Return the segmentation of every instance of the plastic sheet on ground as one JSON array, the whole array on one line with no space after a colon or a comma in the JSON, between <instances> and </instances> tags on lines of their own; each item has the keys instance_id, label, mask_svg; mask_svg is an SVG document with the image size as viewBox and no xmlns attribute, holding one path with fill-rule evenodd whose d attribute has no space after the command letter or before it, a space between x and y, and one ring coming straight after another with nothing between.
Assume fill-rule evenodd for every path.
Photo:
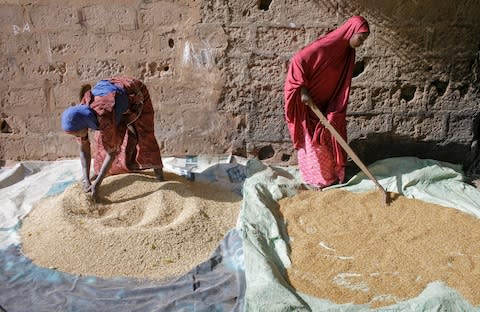
<instances>
[{"instance_id":1,"label":"plastic sheet on ground","mask_svg":"<svg viewBox=\"0 0 480 312\"><path fill-rule=\"evenodd\" d=\"M31 210L34 203L43 197L59 194L70 184L80 179L81 174L79 160L71 160L52 162L28 162L17 164L14 168L0 168L0 311L250 311L371 311L366 305L336 304L325 299L312 297L295 291L285 280L285 271L290 265L287 249L285 229L278 214L278 199L295 195L301 180L297 169L268 166L256 160L249 160L247 164L233 157L221 155L212 157L200 155L176 158L165 158L164 163L167 170L197 181L207 181L228 187L238 193L242 192L244 198L236 229L229 231L209 260L199 265L172 283L164 284L128 278L104 279L91 276L78 276L38 267L22 255L20 240L17 233L23 217ZM408 197L457 208L480 218L480 191L462 182L462 174L459 166L432 160L424 160L416 158L396 158L383 160L368 167L386 190L401 193ZM374 311L480 311L480 307L473 307L454 290L439 282L433 282L416 298L394 305L377 309ZM357 192L367 191L375 187L361 172L345 184L338 187Z\"/></svg>"},{"instance_id":2,"label":"plastic sheet on ground","mask_svg":"<svg viewBox=\"0 0 480 312\"><path fill-rule=\"evenodd\" d=\"M457 292L440 281L430 283L418 297L397 304L372 310L367 305L337 304L325 299L317 298L295 291L285 279L285 271L291 264L288 256L285 229L278 212L278 200L284 197L295 195L301 180L297 169L267 166L256 160L249 160L247 164L247 178L244 185L244 198L237 226L242 233L243 239L246 282L245 311L401 311L420 311L437 312L480 311L480 306L474 307ZM441 162L410 157L401 157L382 160L369 166L369 170L379 179L379 183L388 191L397 192L409 197L459 209L480 218L480 192L475 188L463 182L463 176L459 166ZM366 191L374 188L374 184L361 172L345 184L340 186L347 190L358 192Z\"/></svg>"},{"instance_id":3,"label":"plastic sheet on ground","mask_svg":"<svg viewBox=\"0 0 480 312\"><path fill-rule=\"evenodd\" d=\"M25 162L16 164L13 168L0 168L0 311L187 311L243 311L243 304L245 281L241 236L236 228L230 230L208 260L200 264L173 282L165 283L129 278L116 278L108 279L70 274L36 266L32 261L22 255L20 238L18 234L22 218L26 216L36 202L44 197L60 194L67 186L81 179L80 160L65 160L52 162ZM240 194L245 176L245 163L242 159L226 155L201 155L177 158L169 157L164 158L165 170L186 176L191 179L218 184Z\"/></svg>"}]
</instances>

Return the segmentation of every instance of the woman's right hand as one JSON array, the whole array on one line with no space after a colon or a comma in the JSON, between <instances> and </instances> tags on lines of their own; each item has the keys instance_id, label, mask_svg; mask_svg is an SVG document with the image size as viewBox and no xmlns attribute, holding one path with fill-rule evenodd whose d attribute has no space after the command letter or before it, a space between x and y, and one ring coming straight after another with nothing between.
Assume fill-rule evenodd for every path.
<instances>
[{"instance_id":1,"label":"woman's right hand","mask_svg":"<svg viewBox=\"0 0 480 312\"><path fill-rule=\"evenodd\" d=\"M308 91L305 87L301 87L301 102L305 105L309 107L312 105L313 105L313 101Z\"/></svg>"},{"instance_id":2,"label":"woman's right hand","mask_svg":"<svg viewBox=\"0 0 480 312\"><path fill-rule=\"evenodd\" d=\"M91 183L89 179L84 179L83 182L83 188L86 193L91 191Z\"/></svg>"},{"instance_id":3,"label":"woman's right hand","mask_svg":"<svg viewBox=\"0 0 480 312\"><path fill-rule=\"evenodd\" d=\"M97 202L98 200L98 191L99 185L97 180L96 180L91 184L90 189L91 195L94 202Z\"/></svg>"}]
</instances>

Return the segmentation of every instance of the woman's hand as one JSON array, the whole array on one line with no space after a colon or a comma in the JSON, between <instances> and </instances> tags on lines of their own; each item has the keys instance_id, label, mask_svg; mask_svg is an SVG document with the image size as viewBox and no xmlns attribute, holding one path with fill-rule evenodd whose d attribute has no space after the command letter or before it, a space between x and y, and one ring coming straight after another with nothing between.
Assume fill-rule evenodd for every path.
<instances>
[{"instance_id":1,"label":"woman's hand","mask_svg":"<svg viewBox=\"0 0 480 312\"><path fill-rule=\"evenodd\" d=\"M301 87L301 102L305 105L309 107L312 105L314 105L313 101L308 91L305 87Z\"/></svg>"},{"instance_id":2,"label":"woman's hand","mask_svg":"<svg viewBox=\"0 0 480 312\"><path fill-rule=\"evenodd\" d=\"M91 197L94 203L96 203L98 199L98 185L97 180L94 180L93 183L89 183L88 187L85 186L85 183L84 185L84 189L86 193L90 193L91 195Z\"/></svg>"},{"instance_id":3,"label":"woman's hand","mask_svg":"<svg viewBox=\"0 0 480 312\"><path fill-rule=\"evenodd\" d=\"M90 189L91 195L94 202L96 203L98 199L98 189L100 184L96 182L98 181L96 180L91 184Z\"/></svg>"},{"instance_id":4,"label":"woman's hand","mask_svg":"<svg viewBox=\"0 0 480 312\"><path fill-rule=\"evenodd\" d=\"M111 166L112 163L116 155L116 154L115 150L114 152L107 153L101 168L98 175L94 181L93 181L88 189L88 192L91 192L92 197L95 203L98 199L98 191L103 180Z\"/></svg>"},{"instance_id":5,"label":"woman's hand","mask_svg":"<svg viewBox=\"0 0 480 312\"><path fill-rule=\"evenodd\" d=\"M91 188L91 183L89 179L84 179L83 182L83 188L85 192L89 192Z\"/></svg>"}]
</instances>

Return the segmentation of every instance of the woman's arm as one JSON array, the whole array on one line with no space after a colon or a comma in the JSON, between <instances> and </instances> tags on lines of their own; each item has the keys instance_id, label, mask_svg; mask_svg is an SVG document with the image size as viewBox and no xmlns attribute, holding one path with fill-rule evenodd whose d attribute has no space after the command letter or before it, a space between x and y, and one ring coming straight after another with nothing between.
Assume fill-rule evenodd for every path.
<instances>
[{"instance_id":1,"label":"woman's arm","mask_svg":"<svg viewBox=\"0 0 480 312\"><path fill-rule=\"evenodd\" d=\"M113 151L114 152L107 153L104 160L101 168L97 177L90 187L90 189L92 193L92 197L93 197L95 201L97 200L98 190L103 180L111 166L116 156L117 152Z\"/></svg>"},{"instance_id":2,"label":"woman's arm","mask_svg":"<svg viewBox=\"0 0 480 312\"><path fill-rule=\"evenodd\" d=\"M90 189L91 184L90 181L90 173L91 157L91 153L90 142L88 136L86 136L79 139L80 151L80 159L82 168L83 176L83 186L85 191L88 192Z\"/></svg>"}]
</instances>

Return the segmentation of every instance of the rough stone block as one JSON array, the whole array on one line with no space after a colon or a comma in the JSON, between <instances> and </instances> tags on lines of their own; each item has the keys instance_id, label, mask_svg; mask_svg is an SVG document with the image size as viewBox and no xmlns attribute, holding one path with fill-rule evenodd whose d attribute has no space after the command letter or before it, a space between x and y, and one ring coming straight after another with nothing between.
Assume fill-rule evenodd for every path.
<instances>
[{"instance_id":1,"label":"rough stone block","mask_svg":"<svg viewBox=\"0 0 480 312\"><path fill-rule=\"evenodd\" d=\"M30 59L34 59L38 60L40 56L46 56L46 51L44 43L44 38L41 34L37 33L31 33L29 32L16 35L9 35L4 38L6 42L5 43L2 48L5 49L5 55L19 59L23 57Z\"/></svg>"},{"instance_id":2,"label":"rough stone block","mask_svg":"<svg viewBox=\"0 0 480 312\"><path fill-rule=\"evenodd\" d=\"M80 94L82 89L82 85L89 83L87 82L83 83L77 83L68 88L66 84L61 84L52 86L53 93L52 97L54 98L55 106L52 112L60 113L68 107L78 104L83 96L83 94ZM97 81L93 81L89 84L93 85Z\"/></svg>"},{"instance_id":3,"label":"rough stone block","mask_svg":"<svg viewBox=\"0 0 480 312\"><path fill-rule=\"evenodd\" d=\"M23 115L29 113L40 113L46 110L46 105L43 87L28 87L24 86L24 87L12 89L5 94L6 100L4 104L4 109L7 111L14 112L15 115Z\"/></svg>"},{"instance_id":4,"label":"rough stone block","mask_svg":"<svg viewBox=\"0 0 480 312\"><path fill-rule=\"evenodd\" d=\"M137 70L138 74L135 76L139 79L145 82L147 82L154 78L164 79L168 79L172 77L174 71L171 65L173 61L169 59L159 59L157 60L153 60L150 62L141 62L137 64Z\"/></svg>"},{"instance_id":5,"label":"rough stone block","mask_svg":"<svg viewBox=\"0 0 480 312\"><path fill-rule=\"evenodd\" d=\"M65 31L80 30L81 26L77 9L73 6L67 6L60 4L50 3L52 4L38 6L28 10L32 24L32 28L38 29L42 29L42 31Z\"/></svg>"},{"instance_id":6,"label":"rough stone block","mask_svg":"<svg viewBox=\"0 0 480 312\"><path fill-rule=\"evenodd\" d=\"M12 57L11 57L4 59L0 60L0 80L5 81L13 81L19 74L17 71L17 62L16 58ZM2 86L6 88L6 85Z\"/></svg>"},{"instance_id":7,"label":"rough stone block","mask_svg":"<svg viewBox=\"0 0 480 312\"><path fill-rule=\"evenodd\" d=\"M451 65L449 69L450 79L454 81L464 81L471 77L473 73L472 70L472 64L474 62L476 55L469 55L465 57L460 57L460 55L456 54L454 60L455 60ZM472 53L476 49L471 49L466 53ZM474 39L471 39L470 42L474 41Z\"/></svg>"},{"instance_id":8,"label":"rough stone block","mask_svg":"<svg viewBox=\"0 0 480 312\"><path fill-rule=\"evenodd\" d=\"M196 10L192 12L192 8L187 5L178 4L167 1L160 1L158 2L152 3L147 6L144 5L139 11L140 19L140 25L143 27L152 27L177 25L181 22L188 20L188 22L194 24L199 21L198 18L194 18L194 14L193 14Z\"/></svg>"},{"instance_id":9,"label":"rough stone block","mask_svg":"<svg viewBox=\"0 0 480 312\"><path fill-rule=\"evenodd\" d=\"M229 3L229 7L231 14L232 23L254 22L260 24L280 24L284 23L285 17L285 12L282 1L259 1L249 0L247 1L238 1Z\"/></svg>"},{"instance_id":10,"label":"rough stone block","mask_svg":"<svg viewBox=\"0 0 480 312\"><path fill-rule=\"evenodd\" d=\"M249 86L251 78L250 73L249 64L250 60L250 54L243 55L239 55L238 57L229 57L227 62L225 63L224 67L226 78L226 83L225 87L230 88L244 88Z\"/></svg>"},{"instance_id":11,"label":"rough stone block","mask_svg":"<svg viewBox=\"0 0 480 312\"><path fill-rule=\"evenodd\" d=\"M181 40L179 36L173 28L168 27L160 28L155 29L152 33L152 41L151 43L152 47L152 51L150 51L149 55L152 53L161 55L162 56L167 56L173 58L177 54L180 49L181 45ZM145 46L147 45L146 41L147 37L141 42L145 41Z\"/></svg>"},{"instance_id":12,"label":"rough stone block","mask_svg":"<svg viewBox=\"0 0 480 312\"><path fill-rule=\"evenodd\" d=\"M381 114L377 115L363 115L349 116L348 119L347 130L347 134L348 140L353 140L365 137L370 133L389 133L392 129L392 116L389 114Z\"/></svg>"},{"instance_id":13,"label":"rough stone block","mask_svg":"<svg viewBox=\"0 0 480 312\"><path fill-rule=\"evenodd\" d=\"M51 158L59 154L57 153L58 147L57 149L56 135L48 134L42 136L38 135L30 135L24 138L24 145L23 149L27 159L42 159ZM39 146L39 148L34 149L30 148L33 146Z\"/></svg>"},{"instance_id":14,"label":"rough stone block","mask_svg":"<svg viewBox=\"0 0 480 312\"><path fill-rule=\"evenodd\" d=\"M298 26L307 25L325 26L333 29L344 21L339 19L336 11L338 7L337 1L326 0L326 1L291 0L286 0L284 5L285 17L285 22L289 24L293 23Z\"/></svg>"},{"instance_id":15,"label":"rough stone block","mask_svg":"<svg viewBox=\"0 0 480 312\"><path fill-rule=\"evenodd\" d=\"M185 68L189 67L192 72L198 72L198 69L203 69L207 71L211 71L215 66L218 60L219 56L223 55L222 49L216 49L211 47L207 42L203 42L193 37L194 40L186 40L182 45L182 54L181 63Z\"/></svg>"},{"instance_id":16,"label":"rough stone block","mask_svg":"<svg viewBox=\"0 0 480 312\"><path fill-rule=\"evenodd\" d=\"M25 154L24 142L24 138L17 135L5 134L0 134L0 155L2 155L0 159L8 160L12 160L19 161L25 159L30 159L26 158ZM31 146L37 146L36 144Z\"/></svg>"},{"instance_id":17,"label":"rough stone block","mask_svg":"<svg viewBox=\"0 0 480 312\"><path fill-rule=\"evenodd\" d=\"M223 91L222 96L222 101L219 103L218 108L224 111L228 111L234 113L243 113L248 110L248 108L254 100L254 93L252 88L237 88L227 89Z\"/></svg>"},{"instance_id":18,"label":"rough stone block","mask_svg":"<svg viewBox=\"0 0 480 312\"><path fill-rule=\"evenodd\" d=\"M253 95L254 100L249 107L249 109L252 113L261 115L265 117L279 116L283 116L284 112L284 95L283 90L272 90L269 88L259 88L254 90Z\"/></svg>"},{"instance_id":19,"label":"rough stone block","mask_svg":"<svg viewBox=\"0 0 480 312\"><path fill-rule=\"evenodd\" d=\"M99 32L118 32L122 30L133 30L138 28L138 24L136 16L136 9L129 6L123 6L112 3L107 6L100 4L83 7L80 14L81 23L85 25L90 32L98 33ZM113 23L110 21L116 21Z\"/></svg>"},{"instance_id":20,"label":"rough stone block","mask_svg":"<svg viewBox=\"0 0 480 312\"><path fill-rule=\"evenodd\" d=\"M71 56L81 57L88 55L96 54L101 50L100 48L103 44L105 36L101 34L86 33L79 31L63 31L61 32L51 32L48 37L48 43L49 55L55 60L59 59L71 61Z\"/></svg>"},{"instance_id":21,"label":"rough stone block","mask_svg":"<svg viewBox=\"0 0 480 312\"><path fill-rule=\"evenodd\" d=\"M271 146L274 152L274 154L272 158L262 161L268 163L278 164L280 163L284 165L297 165L297 154L293 147L292 142L287 142L285 143L270 143ZM262 142L257 144L264 144L266 143Z\"/></svg>"},{"instance_id":22,"label":"rough stone block","mask_svg":"<svg viewBox=\"0 0 480 312\"><path fill-rule=\"evenodd\" d=\"M23 62L18 65L22 69L23 77L31 81L43 82L47 81L57 84L62 82L64 77L66 74L66 63L62 62L52 63L47 64L47 63L36 64L31 62Z\"/></svg>"},{"instance_id":23,"label":"rough stone block","mask_svg":"<svg viewBox=\"0 0 480 312\"><path fill-rule=\"evenodd\" d=\"M478 36L467 30L471 27L460 26L456 26L442 24L442 25L436 27L433 38L430 52L438 56L448 58L453 55L457 58L468 57L472 57L472 53L478 46ZM462 44L446 44L446 42L451 42L452 38L456 38L454 42L462 42Z\"/></svg>"},{"instance_id":24,"label":"rough stone block","mask_svg":"<svg viewBox=\"0 0 480 312\"><path fill-rule=\"evenodd\" d=\"M22 131L20 131L19 126L17 122L16 116L11 112L6 111L2 111L1 113L0 111L0 135L2 135L6 137L13 136L20 134L21 134Z\"/></svg>"},{"instance_id":25,"label":"rough stone block","mask_svg":"<svg viewBox=\"0 0 480 312\"><path fill-rule=\"evenodd\" d=\"M237 26L233 27L226 26L224 29L227 36L230 49L228 52L229 55L233 55L244 54L252 50L254 46L255 30L250 27L243 27Z\"/></svg>"},{"instance_id":26,"label":"rough stone block","mask_svg":"<svg viewBox=\"0 0 480 312\"><path fill-rule=\"evenodd\" d=\"M209 116L205 115L199 119L199 111L193 110L187 110L181 115L174 119L168 119L168 124L156 123L156 131L160 140L164 145L164 149L167 153L186 154L213 153L212 154L225 152L230 141L232 131L231 127L232 123L232 119L227 117L229 115L214 113L210 112ZM178 134L180 130L185 135L179 136Z\"/></svg>"},{"instance_id":27,"label":"rough stone block","mask_svg":"<svg viewBox=\"0 0 480 312\"><path fill-rule=\"evenodd\" d=\"M287 142L289 139L289 135L287 126L285 122L280 122L280 120L283 120L283 115L277 115L271 114L271 115L255 113L249 113L247 116L247 134L249 139L253 141L262 142Z\"/></svg>"},{"instance_id":28,"label":"rough stone block","mask_svg":"<svg viewBox=\"0 0 480 312\"><path fill-rule=\"evenodd\" d=\"M384 112L403 113L413 111L425 112L422 96L422 90L416 85L405 82L397 81L397 82L382 86L371 88L371 99L372 107L375 112Z\"/></svg>"},{"instance_id":29,"label":"rough stone block","mask_svg":"<svg viewBox=\"0 0 480 312\"><path fill-rule=\"evenodd\" d=\"M123 74L125 70L125 65L121 64L115 59L107 59L103 60L99 59L90 59L86 58L78 61L76 65L76 69L78 76L81 81L93 81L101 79L105 77L111 77L117 75Z\"/></svg>"},{"instance_id":30,"label":"rough stone block","mask_svg":"<svg viewBox=\"0 0 480 312\"><path fill-rule=\"evenodd\" d=\"M283 90L283 87L286 75L285 70L281 61L277 58L256 58L251 60L249 64L251 81L254 85L260 86L264 86L264 88L275 89L279 89Z\"/></svg>"},{"instance_id":31,"label":"rough stone block","mask_svg":"<svg viewBox=\"0 0 480 312\"><path fill-rule=\"evenodd\" d=\"M394 57L370 58L362 59L357 57L357 62L363 60L364 62L364 69L361 75L355 78L352 83L359 83L367 81L371 83L372 81L379 82L390 82L398 80L401 74L402 69L398 67L397 61Z\"/></svg>"},{"instance_id":32,"label":"rough stone block","mask_svg":"<svg viewBox=\"0 0 480 312\"><path fill-rule=\"evenodd\" d=\"M296 51L305 41L304 37L305 35L304 30L295 28L279 27L259 27L257 30L257 49L261 50L275 53L279 53L291 51Z\"/></svg>"},{"instance_id":33,"label":"rough stone block","mask_svg":"<svg viewBox=\"0 0 480 312\"><path fill-rule=\"evenodd\" d=\"M32 136L43 134L56 133L61 131L61 119L59 113L45 113L43 114L27 114L25 117L25 122L26 132L30 135L34 135Z\"/></svg>"},{"instance_id":34,"label":"rough stone block","mask_svg":"<svg viewBox=\"0 0 480 312\"><path fill-rule=\"evenodd\" d=\"M445 139L446 128L446 124L444 120L444 116L441 114L427 114L423 115L417 114L419 115L394 115L392 121L392 132L398 135L407 136L413 139L420 140L440 141Z\"/></svg>"},{"instance_id":35,"label":"rough stone block","mask_svg":"<svg viewBox=\"0 0 480 312\"><path fill-rule=\"evenodd\" d=\"M57 159L60 157L75 157L75 158L79 157L79 149L78 144L72 136L67 134L63 132L56 132L56 138L53 142L56 144L50 144L53 145L49 148L53 151L49 153L55 153L51 159ZM88 135L93 138L93 133Z\"/></svg>"},{"instance_id":36,"label":"rough stone block","mask_svg":"<svg viewBox=\"0 0 480 312\"><path fill-rule=\"evenodd\" d=\"M201 41L207 46L211 48L225 50L228 44L228 38L221 24L201 24L195 26L195 31L200 41Z\"/></svg>"},{"instance_id":37,"label":"rough stone block","mask_svg":"<svg viewBox=\"0 0 480 312\"><path fill-rule=\"evenodd\" d=\"M2 3L0 6L0 24L3 29L8 29L8 32L12 34L17 31L22 31L27 21L25 20L22 7L17 5Z\"/></svg>"},{"instance_id":38,"label":"rough stone block","mask_svg":"<svg viewBox=\"0 0 480 312\"><path fill-rule=\"evenodd\" d=\"M346 112L353 112L357 113L372 112L373 109L372 96L370 89L362 87L352 87L351 88L348 107Z\"/></svg>"},{"instance_id":39,"label":"rough stone block","mask_svg":"<svg viewBox=\"0 0 480 312\"><path fill-rule=\"evenodd\" d=\"M228 5L228 1L224 0L219 1L205 1L201 7L201 15L203 18L203 22L207 23L211 23L222 22L226 24L230 23L232 18L230 12L229 6Z\"/></svg>"},{"instance_id":40,"label":"rough stone block","mask_svg":"<svg viewBox=\"0 0 480 312\"><path fill-rule=\"evenodd\" d=\"M466 144L470 144L474 135L474 131L478 131L478 129L474 129L475 125L473 116L470 114L455 113L451 113L450 116L448 125L447 138L446 138L448 142L458 142Z\"/></svg>"},{"instance_id":41,"label":"rough stone block","mask_svg":"<svg viewBox=\"0 0 480 312\"><path fill-rule=\"evenodd\" d=\"M153 51L153 33L146 31L130 31L127 33L115 33L99 34L97 40L97 56L114 57L123 57L135 55L138 57L140 55L145 55Z\"/></svg>"}]
</instances>

